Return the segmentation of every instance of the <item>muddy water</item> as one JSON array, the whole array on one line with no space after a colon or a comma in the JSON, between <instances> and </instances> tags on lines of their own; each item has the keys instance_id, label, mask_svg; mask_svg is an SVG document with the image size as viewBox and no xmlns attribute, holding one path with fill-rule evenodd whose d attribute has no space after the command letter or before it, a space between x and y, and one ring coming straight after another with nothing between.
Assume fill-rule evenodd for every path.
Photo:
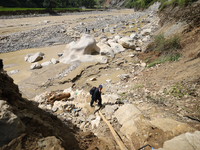
<instances>
[{"instance_id":1,"label":"muddy water","mask_svg":"<svg viewBox=\"0 0 200 150\"><path fill-rule=\"evenodd\" d=\"M13 70L18 70L20 71L16 74L10 75L14 80L15 83L17 84L22 80L29 77L32 73L32 72L30 69L31 63L27 62L24 61L24 58L27 54L32 53L42 52L45 54L45 58L43 60L39 61L39 63L43 63L44 62L49 61L53 58L59 59L58 58L57 53L62 53L65 48L66 45L59 45L57 46L48 47L42 48L37 48L21 50L14 52L0 54L0 58L3 59L4 66L4 70L8 73Z\"/></svg>"},{"instance_id":2,"label":"muddy water","mask_svg":"<svg viewBox=\"0 0 200 150\"><path fill-rule=\"evenodd\" d=\"M9 75L14 79L15 84L23 85L19 88L26 89L29 93L33 93L27 96L30 98L34 97L37 94L46 91L47 89L40 90L36 88L48 79L53 77L60 72L68 67L66 64L60 64L54 65L52 64L39 70L30 70L31 63L24 61L24 58L27 54L32 53L42 52L45 54L45 58L38 63L42 63L48 61L54 58L58 59L57 53L62 53L66 46L67 45L58 45L56 46L40 48L36 48L21 50L14 52L0 54L0 58L3 59L4 64L4 68L8 73L13 70L18 70L20 71L16 74ZM81 22L90 22L95 20L97 15L99 16L118 15L123 15L123 14L127 15L134 12L133 10L113 10L108 12L104 12L100 14L92 14L60 16L54 16L40 17L30 18L8 19L0 19L1 24L0 25L0 34L12 33L39 28L47 26L62 24L62 23L69 24L70 29L75 26ZM98 76L98 80L93 82L87 79L88 77L82 77L78 80L76 84L81 85L87 82L92 85L97 86L102 83L106 82L107 79L112 79L113 82L119 79L117 75L125 73L122 71L115 72L117 70L105 70L101 71L101 76ZM123 34L130 35L130 31L137 31L137 28L133 28L129 29L127 25L127 29L115 33L118 34ZM73 85L71 83L67 83L63 85L59 85L59 90L65 89ZM52 86L47 90L58 90L58 86ZM83 69L88 65L83 63L81 65ZM74 76L78 75L74 70L71 74ZM44 20L48 20L51 22L45 25ZM111 36L110 32L108 32L103 35ZM68 80L69 78L67 77L62 80ZM95 75L89 77L96 77ZM126 31L128 33L122 33Z\"/></svg>"}]
</instances>

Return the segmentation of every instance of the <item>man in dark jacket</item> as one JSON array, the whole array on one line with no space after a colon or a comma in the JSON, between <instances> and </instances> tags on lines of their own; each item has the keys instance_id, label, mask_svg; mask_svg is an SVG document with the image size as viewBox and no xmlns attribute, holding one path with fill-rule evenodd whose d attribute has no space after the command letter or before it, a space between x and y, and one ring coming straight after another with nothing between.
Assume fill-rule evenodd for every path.
<instances>
[{"instance_id":1,"label":"man in dark jacket","mask_svg":"<svg viewBox=\"0 0 200 150\"><path fill-rule=\"evenodd\" d=\"M99 85L99 87L95 89L93 96L92 94L92 99L90 103L90 106L93 107L95 106L93 106L94 100L96 103L98 99L98 105L101 106L102 106L101 92L101 91L103 87L102 85Z\"/></svg>"}]
</instances>

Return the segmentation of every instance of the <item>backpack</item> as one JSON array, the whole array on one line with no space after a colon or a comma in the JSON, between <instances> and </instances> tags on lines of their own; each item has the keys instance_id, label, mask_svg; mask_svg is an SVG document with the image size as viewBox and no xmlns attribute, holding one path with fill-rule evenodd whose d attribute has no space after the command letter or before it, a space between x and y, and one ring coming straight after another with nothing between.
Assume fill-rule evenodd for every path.
<instances>
[{"instance_id":1,"label":"backpack","mask_svg":"<svg viewBox=\"0 0 200 150\"><path fill-rule=\"evenodd\" d=\"M91 91L90 89L90 94L93 95L95 90L96 90L96 87L92 87Z\"/></svg>"}]
</instances>

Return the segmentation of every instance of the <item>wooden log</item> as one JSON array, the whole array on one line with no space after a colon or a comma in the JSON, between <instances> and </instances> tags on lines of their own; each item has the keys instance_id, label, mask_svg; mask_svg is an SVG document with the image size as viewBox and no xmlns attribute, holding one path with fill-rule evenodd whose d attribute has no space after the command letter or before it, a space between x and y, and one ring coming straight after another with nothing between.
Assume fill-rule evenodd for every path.
<instances>
[{"instance_id":1,"label":"wooden log","mask_svg":"<svg viewBox=\"0 0 200 150\"><path fill-rule=\"evenodd\" d=\"M104 121L108 126L110 128L111 132L115 139L121 150L128 150L123 143L120 138L116 133L112 126L110 124L105 118L102 114L100 110L99 113L100 115Z\"/></svg>"}]
</instances>

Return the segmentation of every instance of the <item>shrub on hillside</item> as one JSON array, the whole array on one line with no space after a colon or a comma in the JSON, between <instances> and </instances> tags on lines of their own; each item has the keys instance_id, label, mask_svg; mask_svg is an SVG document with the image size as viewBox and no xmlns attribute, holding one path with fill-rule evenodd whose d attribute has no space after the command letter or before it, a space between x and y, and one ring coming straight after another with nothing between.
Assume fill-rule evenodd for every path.
<instances>
[{"instance_id":1,"label":"shrub on hillside","mask_svg":"<svg viewBox=\"0 0 200 150\"><path fill-rule=\"evenodd\" d=\"M179 36L176 35L170 38L166 39L163 34L159 34L157 35L152 37L154 41L155 42L150 43L147 47L146 53L150 52L151 51L155 52L159 52L159 57L148 65L147 67L149 67L153 66L157 64L163 63L167 61L176 61L180 59L181 55L178 50L181 49L180 40L181 40Z\"/></svg>"}]
</instances>

